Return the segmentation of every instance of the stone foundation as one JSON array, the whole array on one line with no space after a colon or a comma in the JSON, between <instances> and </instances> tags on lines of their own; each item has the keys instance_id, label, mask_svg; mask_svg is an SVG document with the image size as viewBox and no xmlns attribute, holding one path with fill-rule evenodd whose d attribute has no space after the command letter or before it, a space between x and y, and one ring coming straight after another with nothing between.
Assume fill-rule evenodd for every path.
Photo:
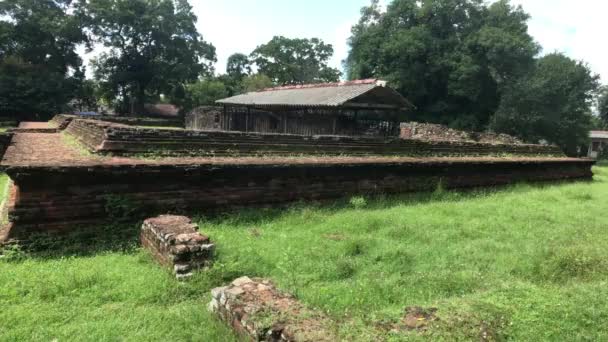
<instances>
[{"instance_id":1,"label":"stone foundation","mask_svg":"<svg viewBox=\"0 0 608 342\"><path fill-rule=\"evenodd\" d=\"M270 281L262 279L251 279L246 276L233 281L229 286L212 289L212 299L209 305L209 310L217 315L244 337L256 341L337 341L333 323L321 313L310 309L306 307L291 295L279 291Z\"/></svg>"},{"instance_id":2,"label":"stone foundation","mask_svg":"<svg viewBox=\"0 0 608 342\"><path fill-rule=\"evenodd\" d=\"M506 155L519 156L563 156L563 152L556 146L512 144L492 144L476 142L450 141L428 141L411 139L337 136L309 136L282 134L181 130L142 128L100 121L79 119L73 121L65 131L78 140L92 152L96 153L127 156L152 154L156 156L160 155L179 156L228 156L232 157L255 156L345 155L352 156L487 156Z\"/></svg>"},{"instance_id":3,"label":"stone foundation","mask_svg":"<svg viewBox=\"0 0 608 342\"><path fill-rule=\"evenodd\" d=\"M7 166L6 171L15 184L16 194L14 202L9 207L9 216L13 224L9 236L16 239L36 232L67 233L91 226L91 221L97 222L118 217L128 217L134 220L164 213L181 213L220 212L244 207L279 206L302 200L324 200L358 195L391 194L419 191L434 191L440 182L445 189L492 186L523 182L579 180L591 180L594 161L578 159L450 159L446 158L428 159L303 159L287 159L283 161L265 161L261 158L253 160L235 159L231 161L190 164L91 165Z\"/></svg>"},{"instance_id":4,"label":"stone foundation","mask_svg":"<svg viewBox=\"0 0 608 342\"><path fill-rule=\"evenodd\" d=\"M185 278L191 276L194 271L207 267L211 265L214 249L214 245L207 236L202 235L196 230L196 226L188 217L182 216L163 215L145 220L142 226L141 235L141 240L143 247L150 251L156 260L163 265L170 268L175 274L178 279Z\"/></svg>"}]
</instances>

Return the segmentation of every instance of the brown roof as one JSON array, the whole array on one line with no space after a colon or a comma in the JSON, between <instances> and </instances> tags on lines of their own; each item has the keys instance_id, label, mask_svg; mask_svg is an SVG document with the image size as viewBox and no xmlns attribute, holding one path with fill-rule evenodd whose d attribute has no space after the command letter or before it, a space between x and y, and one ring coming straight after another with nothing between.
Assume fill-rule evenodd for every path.
<instances>
[{"instance_id":1,"label":"brown roof","mask_svg":"<svg viewBox=\"0 0 608 342\"><path fill-rule=\"evenodd\" d=\"M386 107L401 108L412 107L411 103L395 90L386 86L386 82L373 79L345 82L276 87L267 89L259 92L252 92L216 101L220 104L262 107L336 107L349 106L354 107L368 105L372 108Z\"/></svg>"},{"instance_id":2,"label":"brown roof","mask_svg":"<svg viewBox=\"0 0 608 342\"><path fill-rule=\"evenodd\" d=\"M145 112L146 110L146 114L152 115L165 116L171 116L169 117L177 116L179 112L179 110L176 106L169 104L145 104L144 107Z\"/></svg>"}]
</instances>

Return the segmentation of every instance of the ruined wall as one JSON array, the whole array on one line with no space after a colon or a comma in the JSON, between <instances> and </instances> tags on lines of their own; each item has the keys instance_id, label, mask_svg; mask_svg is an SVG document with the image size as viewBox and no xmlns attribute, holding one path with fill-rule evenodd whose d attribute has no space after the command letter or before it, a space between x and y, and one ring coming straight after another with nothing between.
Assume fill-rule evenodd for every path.
<instances>
[{"instance_id":1,"label":"ruined wall","mask_svg":"<svg viewBox=\"0 0 608 342\"><path fill-rule=\"evenodd\" d=\"M221 123L220 121L223 114L223 108L215 106L202 106L194 109L188 113L185 117L185 128L193 130L221 130Z\"/></svg>"},{"instance_id":2,"label":"ruined wall","mask_svg":"<svg viewBox=\"0 0 608 342\"><path fill-rule=\"evenodd\" d=\"M593 161L574 159L531 159L519 160L497 159L483 160L437 159L408 161L360 162L344 162L334 163L322 162L266 164L101 165L32 167L24 166L7 167L6 171L15 184L15 195L9 208L9 215L13 226L10 232L11 237L19 237L38 231L64 232L91 227L90 221L114 220L171 213L210 212L250 206L280 205L299 200L317 200L337 198L358 194L389 194L433 190L440 181L446 189L500 185L524 181L528 182L579 179L591 179Z\"/></svg>"},{"instance_id":3,"label":"ruined wall","mask_svg":"<svg viewBox=\"0 0 608 342\"><path fill-rule=\"evenodd\" d=\"M6 150L10 144L14 133L10 132L2 132L4 133L0 133L0 160L2 159Z\"/></svg>"},{"instance_id":4,"label":"ruined wall","mask_svg":"<svg viewBox=\"0 0 608 342\"><path fill-rule=\"evenodd\" d=\"M183 128L184 126L183 120L179 118L173 118L169 119L165 118L141 117L110 116L105 115L101 116L81 116L70 114L57 114L48 122L62 130L66 128L71 121L75 119L86 120L101 121L111 123L121 124L131 126L143 126L160 127Z\"/></svg>"},{"instance_id":5,"label":"ruined wall","mask_svg":"<svg viewBox=\"0 0 608 342\"><path fill-rule=\"evenodd\" d=\"M297 155L301 154L320 155L378 155L419 156L476 156L503 155L536 156L540 155L563 156L562 152L556 146L490 144L454 141L431 141L373 138L367 137L325 136L310 136L212 131L174 130L145 129L110 123L90 120L74 120L68 127L67 132L75 137L94 152L122 155L153 153L158 154L204 156L267 155Z\"/></svg>"},{"instance_id":6,"label":"ruined wall","mask_svg":"<svg viewBox=\"0 0 608 342\"><path fill-rule=\"evenodd\" d=\"M437 124L412 122L401 123L401 130L400 137L403 139L417 139L427 141L441 141L464 142L474 142L492 144L500 144L521 145L523 142L512 136L490 132L468 132L452 129L446 126Z\"/></svg>"}]
</instances>

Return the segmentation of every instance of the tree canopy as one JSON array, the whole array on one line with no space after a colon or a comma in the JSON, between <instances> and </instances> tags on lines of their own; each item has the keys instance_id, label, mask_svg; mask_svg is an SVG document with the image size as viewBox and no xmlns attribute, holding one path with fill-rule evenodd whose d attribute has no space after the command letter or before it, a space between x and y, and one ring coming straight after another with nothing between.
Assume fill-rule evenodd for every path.
<instances>
[{"instance_id":1,"label":"tree canopy","mask_svg":"<svg viewBox=\"0 0 608 342\"><path fill-rule=\"evenodd\" d=\"M514 83L506 89L499 108L492 123L492 127L497 131L519 136L530 142L536 142L543 140L556 144L569 154L573 155L577 154L577 149L587 142L589 131L592 125L591 104L599 86L599 77L593 74L587 65L569 58L561 53L552 53L539 59L533 72Z\"/></svg>"},{"instance_id":2,"label":"tree canopy","mask_svg":"<svg viewBox=\"0 0 608 342\"><path fill-rule=\"evenodd\" d=\"M272 40L265 44L258 46L252 53L250 57L252 61L256 64L259 72L269 77L275 83L280 85L330 82L334 82L339 79L341 74L339 70L329 67L328 63L334 52L332 45L328 44L317 38L307 39L292 39L281 36L275 36Z\"/></svg>"},{"instance_id":3,"label":"tree canopy","mask_svg":"<svg viewBox=\"0 0 608 342\"><path fill-rule=\"evenodd\" d=\"M488 6L481 0L393 0L385 12L381 11L377 0L373 0L371 6L363 8L361 20L353 28L349 43L351 50L345 63L349 79L374 77L386 79L399 91L411 100L417 107L411 119L447 124L458 128L471 129L483 129L489 122L491 116L498 107L502 90L511 82L530 70L539 48L527 31L528 15L519 7L512 7L507 0L502 0Z\"/></svg>"},{"instance_id":4,"label":"tree canopy","mask_svg":"<svg viewBox=\"0 0 608 342\"><path fill-rule=\"evenodd\" d=\"M597 107L598 105L598 111L600 119L604 122L604 125L608 126L608 86L603 86L600 91L599 93Z\"/></svg>"},{"instance_id":5,"label":"tree canopy","mask_svg":"<svg viewBox=\"0 0 608 342\"><path fill-rule=\"evenodd\" d=\"M31 118L37 116L44 118L63 110L80 87L80 78L73 76L81 70L82 61L76 51L76 45L87 41L75 15L68 14L70 0L3 0L0 4L0 115L9 115L21 118Z\"/></svg>"},{"instance_id":6,"label":"tree canopy","mask_svg":"<svg viewBox=\"0 0 608 342\"><path fill-rule=\"evenodd\" d=\"M216 60L215 48L211 44L204 41L195 26L197 18L186 0L80 0L79 13L85 19L93 40L102 44L106 49L93 64L95 77L99 82L105 96L117 100L117 109L121 112L140 112L147 99L158 99L161 94L172 94L184 83L194 81L200 76L209 75L213 70L213 64Z\"/></svg>"}]
</instances>

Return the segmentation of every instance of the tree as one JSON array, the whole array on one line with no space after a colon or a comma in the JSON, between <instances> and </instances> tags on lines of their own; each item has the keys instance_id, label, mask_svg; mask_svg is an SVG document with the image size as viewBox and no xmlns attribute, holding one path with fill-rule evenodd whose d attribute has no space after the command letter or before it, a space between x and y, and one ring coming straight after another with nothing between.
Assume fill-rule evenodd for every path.
<instances>
[{"instance_id":1,"label":"tree","mask_svg":"<svg viewBox=\"0 0 608 342\"><path fill-rule=\"evenodd\" d=\"M326 44L321 40L317 38L307 39L292 39L280 36L275 36L272 40L265 44L258 46L252 53L250 57L256 64L259 72L268 76L275 83L280 85L331 82L337 82L341 74L337 69L328 66L329 59L332 57L334 51L331 44Z\"/></svg>"},{"instance_id":2,"label":"tree","mask_svg":"<svg viewBox=\"0 0 608 342\"><path fill-rule=\"evenodd\" d=\"M510 86L505 92L499 108L492 121L492 128L497 131L517 136L529 142L536 143L542 140L559 145L569 155L576 155L580 146L584 145L588 140L588 135L592 125L591 105L599 86L599 77L593 74L587 65L569 58L561 53L552 53L541 58L537 61L533 72Z\"/></svg>"},{"instance_id":3,"label":"tree","mask_svg":"<svg viewBox=\"0 0 608 342\"><path fill-rule=\"evenodd\" d=\"M182 108L182 112L187 112L194 108L201 106L214 106L216 100L222 99L228 97L228 90L225 84L221 80L211 78L207 79L203 79L185 86L185 101L180 104Z\"/></svg>"},{"instance_id":4,"label":"tree","mask_svg":"<svg viewBox=\"0 0 608 342\"><path fill-rule=\"evenodd\" d=\"M600 91L599 93L597 107L598 105L598 111L600 119L604 122L604 125L608 126L608 86L603 86Z\"/></svg>"},{"instance_id":5,"label":"tree","mask_svg":"<svg viewBox=\"0 0 608 342\"><path fill-rule=\"evenodd\" d=\"M499 104L503 90L531 69L539 48L527 31L528 15L519 7L512 7L507 0L501 0L488 6L481 0L395 0L382 12L377 0L373 0L370 6L363 8L360 21L353 27L349 43L351 49L345 63L349 79L366 78L383 78L414 103L417 108L412 114L414 120L442 123L455 127L472 130L480 130L486 127Z\"/></svg>"},{"instance_id":6,"label":"tree","mask_svg":"<svg viewBox=\"0 0 608 342\"><path fill-rule=\"evenodd\" d=\"M251 74L251 64L247 55L240 53L236 53L228 57L227 64L226 72L228 76L240 82L244 77Z\"/></svg>"},{"instance_id":7,"label":"tree","mask_svg":"<svg viewBox=\"0 0 608 342\"><path fill-rule=\"evenodd\" d=\"M45 119L66 109L66 105L74 95L81 80L72 76L80 70L82 62L76 51L76 45L85 42L86 38L75 16L70 13L70 0L2 0L0 4L0 116L15 116L19 119Z\"/></svg>"},{"instance_id":8,"label":"tree","mask_svg":"<svg viewBox=\"0 0 608 342\"><path fill-rule=\"evenodd\" d=\"M197 18L186 0L80 0L79 13L86 21L94 40L102 44L108 51L100 55L94 64L94 74L106 96L116 100L117 111L135 113L142 110L147 99L157 100L161 94L172 94L185 83L195 81L199 76L212 74L213 69L212 64L216 61L215 48L202 39L195 26Z\"/></svg>"},{"instance_id":9,"label":"tree","mask_svg":"<svg viewBox=\"0 0 608 342\"><path fill-rule=\"evenodd\" d=\"M274 85L271 79L267 76L263 74L257 73L258 74L251 75L244 78L242 82L242 88L245 93L250 92L254 92L263 90L269 88L273 87Z\"/></svg>"}]
</instances>

